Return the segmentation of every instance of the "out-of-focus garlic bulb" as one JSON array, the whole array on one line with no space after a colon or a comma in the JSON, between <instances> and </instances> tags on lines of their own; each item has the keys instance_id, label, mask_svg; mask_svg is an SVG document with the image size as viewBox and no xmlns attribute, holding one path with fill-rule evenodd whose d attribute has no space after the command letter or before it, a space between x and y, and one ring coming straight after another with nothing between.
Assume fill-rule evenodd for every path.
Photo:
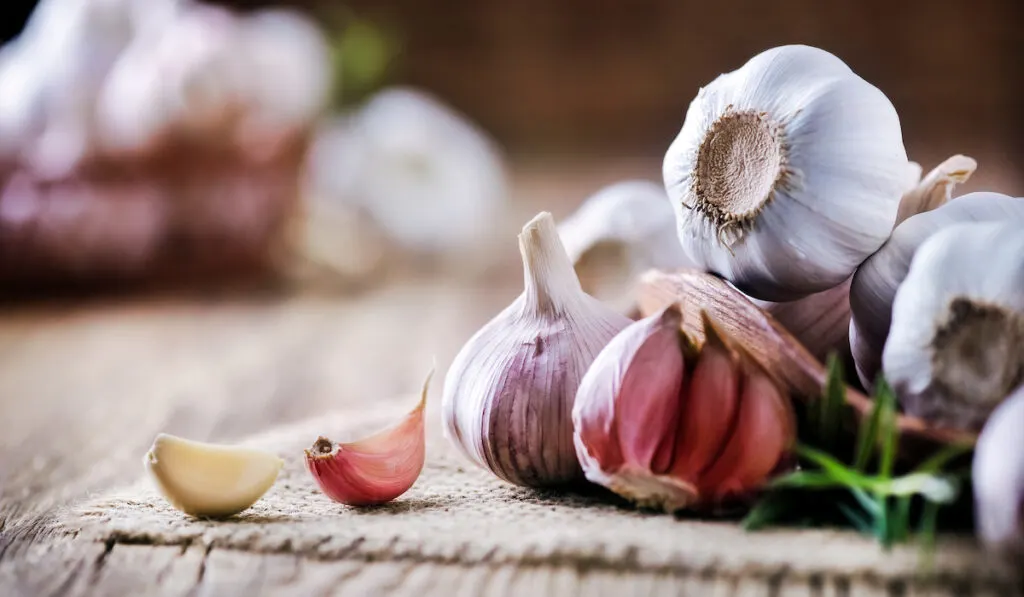
<instances>
[{"instance_id":1,"label":"out-of-focus garlic bulb","mask_svg":"<svg viewBox=\"0 0 1024 597\"><path fill-rule=\"evenodd\" d=\"M767 300L791 300L840 285L890 235L902 195L910 188L917 169L907 161L898 115L882 91L863 80L838 58L821 49L804 46L783 46L760 53L738 70L722 75L700 91L688 109L683 127L666 154L663 167L664 181L678 218L679 237L690 257L707 269L719 273L750 295Z\"/></svg>"},{"instance_id":2,"label":"out-of-focus garlic bulb","mask_svg":"<svg viewBox=\"0 0 1024 597\"><path fill-rule=\"evenodd\" d=\"M1024 555L1024 451L1024 387L1019 387L1001 404L992 413L979 435L972 464L972 481L975 503L975 518L977 522L977 534L985 546L997 553L1008 556L1017 564Z\"/></svg>"},{"instance_id":3,"label":"out-of-focus garlic bulb","mask_svg":"<svg viewBox=\"0 0 1024 597\"><path fill-rule=\"evenodd\" d=\"M486 238L506 199L507 184L501 156L495 144L479 129L465 118L426 93L408 88L390 88L377 93L355 114L322 130L311 149L310 166L311 183L322 199L340 201L366 211L398 245L416 251L443 252L472 246Z\"/></svg>"},{"instance_id":4,"label":"out-of-focus garlic bulb","mask_svg":"<svg viewBox=\"0 0 1024 597\"><path fill-rule=\"evenodd\" d=\"M996 193L977 192L961 196L936 209L911 217L895 228L890 239L859 268L852 281L850 292L851 313L850 332L851 348L859 378L865 387L871 387L881 367L882 351L890 331L893 303L897 290L904 281L915 253L922 243L938 231L958 223L1006 221L1024 225L1024 198L1015 198Z\"/></svg>"},{"instance_id":5,"label":"out-of-focus garlic bulb","mask_svg":"<svg viewBox=\"0 0 1024 597\"><path fill-rule=\"evenodd\" d=\"M893 304L892 324L883 354L883 371L906 412L947 428L979 429L992 410L1024 381L1024 232L1018 222L988 223L957 224L934 234L919 246Z\"/></svg>"},{"instance_id":6,"label":"out-of-focus garlic bulb","mask_svg":"<svg viewBox=\"0 0 1024 597\"><path fill-rule=\"evenodd\" d=\"M662 185L642 180L628 180L604 187L586 199L574 213L560 224L559 233L575 268L585 292L604 300L622 304L637 275L651 268L670 270L693 265L678 241L672 209Z\"/></svg>"}]
</instances>

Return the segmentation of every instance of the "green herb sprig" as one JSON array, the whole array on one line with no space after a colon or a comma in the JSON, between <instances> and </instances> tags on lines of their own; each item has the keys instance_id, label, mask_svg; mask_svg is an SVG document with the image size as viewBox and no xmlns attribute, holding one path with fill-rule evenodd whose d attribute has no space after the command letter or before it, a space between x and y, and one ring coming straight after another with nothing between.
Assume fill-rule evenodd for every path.
<instances>
[{"instance_id":1,"label":"green herb sprig","mask_svg":"<svg viewBox=\"0 0 1024 597\"><path fill-rule=\"evenodd\" d=\"M908 473L898 476L894 474L899 438L895 395L886 382L880 379L874 390L872 412L858 427L851 462L845 463L840 457L846 395L842 363L832 355L828 362L828 377L823 397L807 410L807 421L795 450L799 463L797 469L774 480L766 493L744 519L743 526L751 530L785 522L803 525L845 523L866 534L872 535L885 547L908 540L915 525L918 540L926 547L935 544L939 507L957 502L966 473L947 470L957 458L970 451L971 446L948 446Z\"/></svg>"}]
</instances>

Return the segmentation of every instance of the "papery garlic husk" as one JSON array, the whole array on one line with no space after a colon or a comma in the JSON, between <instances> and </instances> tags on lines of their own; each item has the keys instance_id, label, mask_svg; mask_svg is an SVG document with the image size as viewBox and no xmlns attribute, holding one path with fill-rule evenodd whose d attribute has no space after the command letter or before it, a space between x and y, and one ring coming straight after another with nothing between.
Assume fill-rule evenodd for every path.
<instances>
[{"instance_id":1,"label":"papery garlic husk","mask_svg":"<svg viewBox=\"0 0 1024 597\"><path fill-rule=\"evenodd\" d=\"M693 266L692 261L687 257L678 240L672 207L661 184L643 180L627 180L604 187L588 197L576 211L559 225L559 233L586 293L600 299L623 305L632 300L629 291L639 274L653 268L668 270Z\"/></svg>"},{"instance_id":2,"label":"papery garlic husk","mask_svg":"<svg viewBox=\"0 0 1024 597\"><path fill-rule=\"evenodd\" d=\"M663 167L664 181L676 213L679 238L690 257L702 267L725 277L750 296L773 301L791 300L840 285L863 260L880 247L892 230L902 194L911 188L917 168L907 160L898 116L887 96L852 72L838 57L818 48L795 45L771 49L759 54L738 70L722 75L700 91L690 106L682 129L666 153Z\"/></svg>"},{"instance_id":3,"label":"papery garlic husk","mask_svg":"<svg viewBox=\"0 0 1024 597\"><path fill-rule=\"evenodd\" d=\"M477 126L433 96L414 88L395 87L380 91L354 114L333 121L318 131L310 155L311 182L319 199L336 201L353 208L366 210L395 243L408 250L420 252L445 252L475 246L487 239L492 224L504 208L508 193L507 177L500 148Z\"/></svg>"},{"instance_id":4,"label":"papery garlic husk","mask_svg":"<svg viewBox=\"0 0 1024 597\"><path fill-rule=\"evenodd\" d=\"M273 484L283 464L283 460L272 453L247 447L222 445L193 441L166 434L159 434L144 459L145 467L161 492L172 506L188 514L199 517L227 517L245 510L262 497Z\"/></svg>"},{"instance_id":5,"label":"papery garlic husk","mask_svg":"<svg viewBox=\"0 0 1024 597\"><path fill-rule=\"evenodd\" d=\"M321 435L310 448L304 451L307 469L325 495L337 502L353 506L367 506L385 503L399 497L411 488L421 473L425 460L425 443L424 414L428 387L433 374L432 370L423 384L420 400L415 408L396 424L369 437L352 442L336 443Z\"/></svg>"},{"instance_id":6,"label":"papery garlic husk","mask_svg":"<svg viewBox=\"0 0 1024 597\"><path fill-rule=\"evenodd\" d=\"M1024 555L1024 449L1024 387L1018 387L1008 398L993 411L979 435L974 454L971 473L975 506L976 533L983 544L994 552L1010 556L1017 564Z\"/></svg>"},{"instance_id":7,"label":"papery garlic husk","mask_svg":"<svg viewBox=\"0 0 1024 597\"><path fill-rule=\"evenodd\" d=\"M446 376L442 410L445 434L471 461L491 471L499 477L516 485L540 487L569 483L583 477L574 449L571 413L579 382L596 355L630 320L583 292L550 213L543 212L526 224L518 238L523 261L525 290L514 302L483 327L460 350Z\"/></svg>"},{"instance_id":8,"label":"papery garlic husk","mask_svg":"<svg viewBox=\"0 0 1024 597\"><path fill-rule=\"evenodd\" d=\"M575 447L587 478L644 507L672 512L691 507L706 507L732 499L750 497L779 466L795 440L795 423L791 404L775 381L740 348L727 345L710 321L706 321L707 341L699 350L681 331L682 315L675 304L631 325L618 335L600 352L579 386L573 413Z\"/></svg>"},{"instance_id":9,"label":"papery garlic husk","mask_svg":"<svg viewBox=\"0 0 1024 597\"><path fill-rule=\"evenodd\" d=\"M964 429L979 429L992 410L1015 388L1024 382L1024 232L1019 223L973 223L954 225L931 236L916 252L904 282L899 287L893 305L892 324L883 354L883 372L906 412L940 426Z\"/></svg>"},{"instance_id":10,"label":"papery garlic husk","mask_svg":"<svg viewBox=\"0 0 1024 597\"><path fill-rule=\"evenodd\" d=\"M936 209L910 217L893 231L891 238L859 268L852 281L850 292L850 302L852 317L850 325L850 342L858 376L865 387L871 388L881 368L881 356L890 330L893 302L899 287L905 278L915 253L924 241L940 230L959 223L1008 221L1024 226L1024 199L988 192L975 192L958 197Z\"/></svg>"},{"instance_id":11,"label":"papery garlic husk","mask_svg":"<svg viewBox=\"0 0 1024 597\"><path fill-rule=\"evenodd\" d=\"M787 328L816 358L823 361L832 353L846 359L851 353L849 335L851 315L850 292L852 276L836 287L792 301L774 302L748 297L760 307L768 312ZM940 207L950 200L955 185L965 182L976 169L977 163L967 156L954 155L937 166L921 180L919 175L920 167L912 162L914 167L913 176L917 185L901 197L897 225L908 217Z\"/></svg>"}]
</instances>

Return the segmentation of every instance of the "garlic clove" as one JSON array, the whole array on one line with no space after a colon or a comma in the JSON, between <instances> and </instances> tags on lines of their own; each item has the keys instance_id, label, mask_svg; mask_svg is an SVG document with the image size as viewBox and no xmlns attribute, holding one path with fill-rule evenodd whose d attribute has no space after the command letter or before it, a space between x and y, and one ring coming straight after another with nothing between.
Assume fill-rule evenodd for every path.
<instances>
[{"instance_id":1,"label":"garlic clove","mask_svg":"<svg viewBox=\"0 0 1024 597\"><path fill-rule=\"evenodd\" d=\"M738 401L738 412L729 441L709 469L700 476L699 490L703 500L718 501L734 495L742 495L756 489L779 465L784 455L791 449L795 436L795 427L792 410L777 386L764 372L752 366L744 378L742 392Z\"/></svg>"},{"instance_id":2,"label":"garlic clove","mask_svg":"<svg viewBox=\"0 0 1024 597\"><path fill-rule=\"evenodd\" d=\"M896 226L911 216L930 211L947 203L952 197L952 191L956 185L966 182L977 168L977 162L972 158L958 154L951 157L940 164L934 169L910 191L901 198L900 206L896 221Z\"/></svg>"},{"instance_id":3,"label":"garlic clove","mask_svg":"<svg viewBox=\"0 0 1024 597\"><path fill-rule=\"evenodd\" d=\"M771 315L780 323L817 359L823 361L832 353L846 354L850 351L848 338L850 317L849 293L852 277L836 287L792 301L782 302L763 301L752 297L746 297Z\"/></svg>"},{"instance_id":4,"label":"garlic clove","mask_svg":"<svg viewBox=\"0 0 1024 597\"><path fill-rule=\"evenodd\" d=\"M518 239L524 266L524 293L470 338L457 355L446 376L442 409L445 434L469 460L509 482L522 486L543 487L571 483L584 477L573 447L572 409L581 378L599 352L618 332L630 325L630 320L583 292L550 214L544 211L525 225Z\"/></svg>"},{"instance_id":5,"label":"garlic clove","mask_svg":"<svg viewBox=\"0 0 1024 597\"><path fill-rule=\"evenodd\" d=\"M985 222L954 225L929 237L916 252L904 282L899 287L893 305L892 324L883 354L883 371L906 412L941 426L977 430L1000 402L1024 380L1024 262L1024 235L1018 223Z\"/></svg>"},{"instance_id":6,"label":"garlic clove","mask_svg":"<svg viewBox=\"0 0 1024 597\"><path fill-rule=\"evenodd\" d=\"M851 350L856 364L857 373L864 387L872 387L880 370L883 349L892 322L892 305L898 289L906 276L915 253L923 242L938 231L955 224L968 222L1005 221L1024 224L1024 200L990 192L977 192L960 196L937 208L911 217L894 229L891 238L859 268L852 281L850 291L851 320L850 327Z\"/></svg>"},{"instance_id":7,"label":"garlic clove","mask_svg":"<svg viewBox=\"0 0 1024 597\"><path fill-rule=\"evenodd\" d=\"M695 478L711 464L727 443L735 420L739 396L739 367L732 353L712 327L706 325L707 338L682 399L683 411L677 437L677 457L673 465L672 474L686 478Z\"/></svg>"},{"instance_id":8,"label":"garlic clove","mask_svg":"<svg viewBox=\"0 0 1024 597\"><path fill-rule=\"evenodd\" d=\"M1024 387L1018 387L1007 399L994 410L980 433L973 458L971 474L975 506L976 531L983 544L994 552L1007 555L1018 562L1020 557L1024 556L1024 485L1024 448L1021 431L1024 427Z\"/></svg>"},{"instance_id":9,"label":"garlic clove","mask_svg":"<svg viewBox=\"0 0 1024 597\"><path fill-rule=\"evenodd\" d=\"M684 333L696 343L704 342L705 330L702 312L706 312L720 330L730 338L733 345L742 347L763 370L770 371L777 380L784 394L810 404L822 397L827 377L826 370L785 328L725 281L714 275L694 270L685 270L671 273L656 271L645 273L637 287L638 311L641 317L648 317L661 311L666 305L677 304L683 313L682 326ZM910 463L930 457L940 448L949 444L974 443L974 433L961 430L936 428L915 417L899 415L896 424L901 433L899 447L901 458ZM846 400L858 421L870 416L874 404L868 397L852 388L846 388Z\"/></svg>"},{"instance_id":10,"label":"garlic clove","mask_svg":"<svg viewBox=\"0 0 1024 597\"><path fill-rule=\"evenodd\" d=\"M840 285L889 235L912 168L906 157L898 115L886 95L853 73L840 59L820 49L804 46L785 46L766 50L735 71L721 76L700 91L688 110L683 127L666 154L663 166L664 181L676 214L679 237L688 255L703 269L720 273L752 297L774 301L791 300Z\"/></svg>"},{"instance_id":11,"label":"garlic clove","mask_svg":"<svg viewBox=\"0 0 1024 597\"><path fill-rule=\"evenodd\" d=\"M576 211L559 225L559 233L578 274L584 291L598 298L618 304L630 301L629 292L637 275L651 268L670 269L693 266L692 262L686 255L677 237L672 207L662 184L643 180L626 180L605 187L588 197Z\"/></svg>"},{"instance_id":12,"label":"garlic clove","mask_svg":"<svg viewBox=\"0 0 1024 597\"><path fill-rule=\"evenodd\" d=\"M283 464L283 460L270 452L244 447L229 446L193 441L166 434L159 434L144 459L145 467L163 495L174 507L188 514L199 517L227 517L238 513L250 507L272 486Z\"/></svg>"},{"instance_id":13,"label":"garlic clove","mask_svg":"<svg viewBox=\"0 0 1024 597\"><path fill-rule=\"evenodd\" d=\"M672 512L689 507L711 506L724 499L753 492L781 462L795 435L790 406L771 380L744 355L728 346L708 320L709 339L698 351L681 332L682 315L677 306L673 305L626 328L603 349L581 382L573 414L576 449L587 478L640 505ZM696 361L691 375L683 365L686 360ZM646 384L627 383L634 378L647 378ZM746 405L741 409L741 387ZM642 426L647 434L635 431Z\"/></svg>"},{"instance_id":14,"label":"garlic clove","mask_svg":"<svg viewBox=\"0 0 1024 597\"><path fill-rule=\"evenodd\" d=\"M321 435L305 453L306 467L324 494L336 502L352 506L364 506L382 504L397 498L410 489L421 473L425 460L425 441L424 414L428 387L433 374L433 369L424 382L420 400L414 409L393 426L361 440L344 443L335 443Z\"/></svg>"}]
</instances>

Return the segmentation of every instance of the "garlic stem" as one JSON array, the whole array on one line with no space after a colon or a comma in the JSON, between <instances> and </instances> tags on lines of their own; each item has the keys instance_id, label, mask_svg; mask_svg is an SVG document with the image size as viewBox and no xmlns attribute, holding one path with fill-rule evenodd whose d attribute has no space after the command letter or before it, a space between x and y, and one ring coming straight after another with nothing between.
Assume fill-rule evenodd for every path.
<instances>
[{"instance_id":1,"label":"garlic stem","mask_svg":"<svg viewBox=\"0 0 1024 597\"><path fill-rule=\"evenodd\" d=\"M523 309L531 309L536 315L556 316L565 314L579 302L579 298L583 291L572 264L564 247L550 213L542 212L525 225L518 238L524 269L524 280L526 299Z\"/></svg>"}]
</instances>

